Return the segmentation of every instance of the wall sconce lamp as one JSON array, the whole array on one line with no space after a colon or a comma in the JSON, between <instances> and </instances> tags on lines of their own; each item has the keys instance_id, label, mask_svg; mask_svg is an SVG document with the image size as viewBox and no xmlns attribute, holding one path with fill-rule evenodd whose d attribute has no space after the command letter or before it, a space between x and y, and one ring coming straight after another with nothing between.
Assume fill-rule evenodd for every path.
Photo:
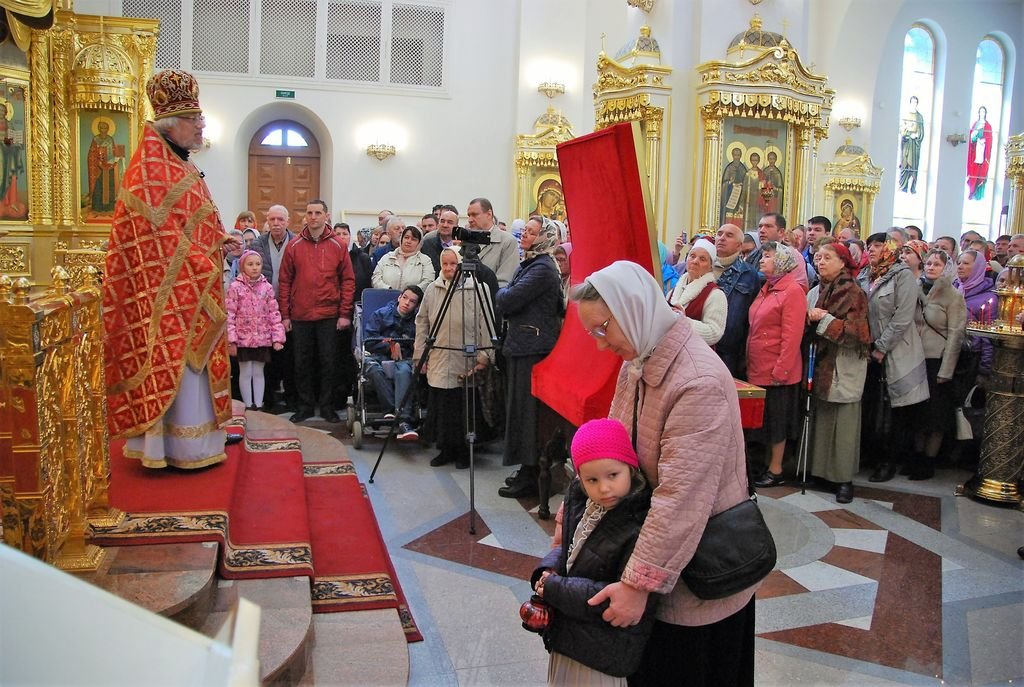
<instances>
[{"instance_id":1,"label":"wall sconce lamp","mask_svg":"<svg viewBox=\"0 0 1024 687\"><path fill-rule=\"evenodd\" d=\"M851 132L853 129L858 128L862 125L862 120L858 117L843 117L838 120L839 125L848 132Z\"/></svg>"},{"instance_id":2,"label":"wall sconce lamp","mask_svg":"<svg viewBox=\"0 0 1024 687\"><path fill-rule=\"evenodd\" d=\"M946 136L946 140L951 146L956 147L960 144L968 142L965 134L959 133L954 133Z\"/></svg>"},{"instance_id":3,"label":"wall sconce lamp","mask_svg":"<svg viewBox=\"0 0 1024 687\"><path fill-rule=\"evenodd\" d=\"M537 90L549 98L552 99L557 96L565 93L565 84L553 81L546 81L539 84Z\"/></svg>"},{"instance_id":4,"label":"wall sconce lamp","mask_svg":"<svg viewBox=\"0 0 1024 687\"><path fill-rule=\"evenodd\" d=\"M367 146L366 151L367 155L375 158L380 161L382 161L396 154L396 148L393 144L379 143L375 143Z\"/></svg>"}]
</instances>

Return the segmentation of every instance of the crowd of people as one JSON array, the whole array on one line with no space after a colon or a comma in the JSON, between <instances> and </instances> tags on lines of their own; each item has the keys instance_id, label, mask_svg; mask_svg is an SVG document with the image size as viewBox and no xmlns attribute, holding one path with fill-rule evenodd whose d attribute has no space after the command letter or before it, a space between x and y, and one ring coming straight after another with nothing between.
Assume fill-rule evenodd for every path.
<instances>
[{"instance_id":1,"label":"crowd of people","mask_svg":"<svg viewBox=\"0 0 1024 687\"><path fill-rule=\"evenodd\" d=\"M126 438L125 455L151 468L202 468L226 460L225 444L242 439L219 430L230 418L229 377L247 408L292 412L293 423L319 417L336 423L357 379L351 334L361 293L370 286L398 291L396 299L362 315L366 327L364 372L401 439L419 439L421 430L441 450L430 465L469 468L467 409L482 407L481 421L505 436L504 465L519 466L498 491L504 497L530 496L537 488L539 402L531 393L531 371L556 345L570 298L595 346L622 359L609 416L580 426L570 449L577 475L566 490L552 549L530 577L539 602L557 610L552 623L539 626L550 653L550 684L753 685L756 582L749 580L717 596L700 596L681 581L712 519L748 502L751 482L765 488L786 483L785 460L801 426L802 388L809 392L811 474L834 487L839 503L850 503L862 453L877 457L870 481L887 481L902 467L912 480L929 479L947 440L954 410L994 365L988 339L967 335L967 322L990 319L1003 264L1024 252L1024 235L999 237L991 246L975 231L925 242L917 227L892 228L860 240L849 222L837 231L820 215L791 230L778 212L761 216L756 234L726 223L712 236L679 237L652 274L635 262L617 261L571 286L569 228L543 216L501 224L487 198L475 198L467 205L468 228L460 230L458 208L439 204L412 224L384 209L374 229L355 232L343 221L332 225L326 201L309 201L300 231L291 232L288 208L273 204L260 232L253 212L242 212L226 234L213 206L202 174L188 158L201 145L204 122L194 76L168 69L150 78L146 87L155 115L125 176L125 194L139 197L116 206L103 288L110 435ZM744 432L733 377L766 387L763 427ZM146 213L145 177L153 168L174 173L172 213ZM411 403L415 360L423 361L428 412L420 428ZM170 283L170 297L160 299L152 283ZM223 256L223 274L209 257ZM186 229L184 217L205 218Z\"/></svg>"},{"instance_id":2,"label":"crowd of people","mask_svg":"<svg viewBox=\"0 0 1024 687\"><path fill-rule=\"evenodd\" d=\"M816 216L791 230L780 213L761 216L756 233L725 223L714 236L680 237L670 250L661 245L660 285L664 301L722 360L733 377L766 388L763 427L746 433L749 478L762 489L786 483L784 463L795 454L807 408L811 409L809 472L832 486L840 503L850 503L862 453L875 458L871 481L887 481L900 471L916 481L931 478L940 455L953 447L953 411L992 366L992 345L984 338L966 336L966 325L992 312L999 272L1010 256L1024 253L1024 235L1001 237L990 244L974 231L924 242L918 227L893 228L861 240L847 227L836 234L828 217ZM239 366L240 396L247 407L292 412L295 423L319 416L334 423L356 384L357 365L352 352L353 307L366 287L394 289L403 294L383 312L364 313L377 327L366 376L396 422L399 439L437 441L440 452L430 464L468 467L464 393L484 394L490 365L500 368L503 412L480 415L473 421L501 423L479 434L506 436L503 464L517 467L499 493L514 498L536 493L541 439L537 434L539 403L531 392L531 369L555 347L568 298L571 245L565 224L538 216L504 227L487 198L475 198L467 205L468 229L479 234L470 251L458 235L459 209L440 204L411 224L382 209L376 229L353 232L344 221L331 226L326 202L311 201L299 233L288 230L288 210L277 204L270 209L263 232L256 232L253 213L241 213L236 221L239 243L224 255L229 317L252 317L254 286L277 297L259 300L265 324L255 349L229 321L229 344ZM410 406L413 365L425 351L428 331L437 330L424 370L426 419L421 427ZM475 296L454 298L438 329L441 305L449 288L485 294L486 309ZM475 266L466 276L460 267L468 251ZM476 360L458 351L468 343L477 349Z\"/></svg>"},{"instance_id":3,"label":"crowd of people","mask_svg":"<svg viewBox=\"0 0 1024 687\"><path fill-rule=\"evenodd\" d=\"M923 241L919 227L895 227L860 240L848 228L835 233L829 219L819 215L789 230L784 216L773 213L761 217L757 231L744 233L735 225L723 225L715 237L696 235L690 242L681 236L664 263L687 273L677 283L662 279L671 304L690 318L695 330L714 347L735 377L766 388L764 427L747 435L752 480L761 488L784 485L783 461L794 454L808 407L810 424L809 471L832 488L841 504L853 500L853 478L859 469L861 454L874 457L870 482L888 482L898 471L913 480L930 479L940 458L955 451L959 459L969 463L977 446L959 446L950 432L955 425L953 414L975 387L974 406L984 402L980 383L991 371L993 350L989 339L967 335L967 323L993 319L997 286L1009 258L1024 253L1024 235L1005 235L989 243L975 231ZM697 310L692 301L681 297L710 255L715 284L727 300L724 314L717 306ZM725 320L717 344L704 334ZM806 404L800 395L810 386L811 404Z\"/></svg>"}]
</instances>

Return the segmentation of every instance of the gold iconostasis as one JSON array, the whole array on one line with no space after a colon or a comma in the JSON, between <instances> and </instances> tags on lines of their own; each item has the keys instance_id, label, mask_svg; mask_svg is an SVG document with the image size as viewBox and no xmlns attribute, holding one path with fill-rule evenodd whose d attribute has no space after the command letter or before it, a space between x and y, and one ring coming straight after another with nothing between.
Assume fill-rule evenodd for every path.
<instances>
[{"instance_id":1,"label":"gold iconostasis","mask_svg":"<svg viewBox=\"0 0 1024 687\"><path fill-rule=\"evenodd\" d=\"M51 268L56 264L66 265L73 285L81 284L82 268L90 264L102 265L102 246L107 237L120 182L150 111L144 92L145 78L152 72L158 32L158 20L78 15L58 7L54 10L50 29L35 29L23 26L26 51L20 48L14 31L9 30L0 42L0 168L0 273L12 278L25 277L33 284L49 284Z\"/></svg>"}]
</instances>

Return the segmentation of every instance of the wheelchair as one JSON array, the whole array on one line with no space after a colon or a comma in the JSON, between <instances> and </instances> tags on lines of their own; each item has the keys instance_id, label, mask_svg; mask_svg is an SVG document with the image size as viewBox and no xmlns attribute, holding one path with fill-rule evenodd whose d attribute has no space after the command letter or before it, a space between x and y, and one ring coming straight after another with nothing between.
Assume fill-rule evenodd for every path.
<instances>
[{"instance_id":1,"label":"wheelchair","mask_svg":"<svg viewBox=\"0 0 1024 687\"><path fill-rule=\"evenodd\" d=\"M353 354L357 362L358 371L354 395L348 399L346 424L351 435L354 448L361 449L365 438L386 436L391 430L391 426L400 420L396 417L386 417L396 409L384 407L383 401L378 398L374 387L368 375L368 369L372 356L368 348L368 337L366 329L371 315L380 308L397 299L401 290L366 288L362 293L361 302L356 305L353 327ZM417 380L413 379L413 418L419 418L420 410L416 386ZM386 360L380 363L388 380L393 377L394 365Z\"/></svg>"}]
</instances>

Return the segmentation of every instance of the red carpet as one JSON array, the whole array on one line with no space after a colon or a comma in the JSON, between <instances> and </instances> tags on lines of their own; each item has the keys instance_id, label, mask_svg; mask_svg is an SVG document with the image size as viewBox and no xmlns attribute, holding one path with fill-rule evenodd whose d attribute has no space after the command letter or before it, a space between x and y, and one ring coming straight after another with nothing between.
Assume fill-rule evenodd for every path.
<instances>
[{"instance_id":1,"label":"red carpet","mask_svg":"<svg viewBox=\"0 0 1024 687\"><path fill-rule=\"evenodd\" d=\"M301 575L312 578L311 596L314 613L396 608L409 642L422 640L405 600L370 504L350 462L303 464L299 442L294 439L251 441L226 447L226 462L192 472L172 469L152 470L123 455L124 441L111 443L110 505L127 514L121 525L91 529L92 543L114 546L176 542L218 541L220 545L219 575L227 579L279 577Z\"/></svg>"},{"instance_id":2,"label":"red carpet","mask_svg":"<svg viewBox=\"0 0 1024 687\"><path fill-rule=\"evenodd\" d=\"M422 637L410 613L376 520L370 501L350 462L333 463L308 463L304 466L309 507L309 517L314 555L313 610L317 612L385 608L396 608L409 642L422 641Z\"/></svg>"},{"instance_id":3,"label":"red carpet","mask_svg":"<svg viewBox=\"0 0 1024 687\"><path fill-rule=\"evenodd\" d=\"M191 472L172 469L152 470L123 455L124 442L111 443L111 474L109 497L112 506L126 513L126 518L119 526L93 528L92 542L101 545L125 545L146 543L216 541L222 544L219 572L226 579L279 577L299 575L311 576L313 571L306 500L302 474L302 457L296 441L282 441L272 450L246 450L243 443L226 447L228 459L223 463Z\"/></svg>"}]
</instances>

